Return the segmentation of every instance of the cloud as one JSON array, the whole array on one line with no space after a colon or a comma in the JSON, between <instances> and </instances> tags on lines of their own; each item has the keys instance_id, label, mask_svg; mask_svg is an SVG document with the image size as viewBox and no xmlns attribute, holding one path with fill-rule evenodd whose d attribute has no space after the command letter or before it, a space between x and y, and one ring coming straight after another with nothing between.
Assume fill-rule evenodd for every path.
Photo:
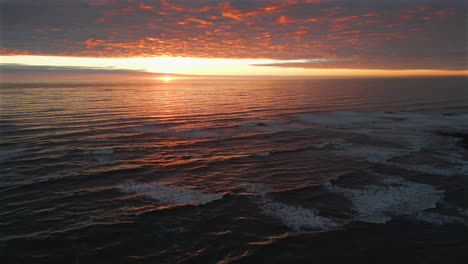
<instances>
[{"instance_id":1,"label":"cloud","mask_svg":"<svg viewBox=\"0 0 468 264\"><path fill-rule=\"evenodd\" d=\"M88 78L103 79L117 79L140 78L144 77L148 78L162 76L173 76L176 74L171 74L155 73L143 71L108 68L81 67L61 66L60 67L54 66L36 66L17 64L0 64L0 75L4 80L13 79L21 79L26 77L31 78L43 78L58 79L62 78L67 79L81 79L84 75Z\"/></svg>"},{"instance_id":2,"label":"cloud","mask_svg":"<svg viewBox=\"0 0 468 264\"><path fill-rule=\"evenodd\" d=\"M115 74L121 74L144 73L149 73L149 72L134 70L117 69L111 68L84 67L68 66L39 66L33 65L11 64L0 64L0 71L3 73L28 73L33 72L44 73L55 72L78 73L90 73Z\"/></svg>"},{"instance_id":3,"label":"cloud","mask_svg":"<svg viewBox=\"0 0 468 264\"><path fill-rule=\"evenodd\" d=\"M432 70L446 69L451 70L464 70L468 69L466 60L456 58L457 54L443 59L429 55L418 57L409 55L406 57L380 57L375 56L371 57L358 57L351 59L342 58L338 59L314 59L292 60L287 60L264 64L252 64L252 66L269 67L294 68L309 69L369 69L392 70L419 70L417 69ZM449 68L446 66L450 64Z\"/></svg>"},{"instance_id":4,"label":"cloud","mask_svg":"<svg viewBox=\"0 0 468 264\"><path fill-rule=\"evenodd\" d=\"M309 59L287 60L279 60L271 63L259 64L251 64L251 66L268 66L287 67L308 68L309 68L308 65L314 65L330 63L341 62L348 62L352 60L353 59L344 59L346 58L339 59L335 59L319 58L317 59Z\"/></svg>"},{"instance_id":5,"label":"cloud","mask_svg":"<svg viewBox=\"0 0 468 264\"><path fill-rule=\"evenodd\" d=\"M238 0L234 1L222 0L193 1L189 0L76 0L71 1L55 0L0 0L0 7L3 11L0 26L2 37L0 52L4 55L40 55L106 57L143 57L160 56L214 58L260 58L282 60L295 60L305 58L320 58L335 59L327 62L290 63L269 66L292 67L328 67L396 69L466 69L467 43L466 3L461 0L383 0L376 1L364 0Z\"/></svg>"}]
</instances>

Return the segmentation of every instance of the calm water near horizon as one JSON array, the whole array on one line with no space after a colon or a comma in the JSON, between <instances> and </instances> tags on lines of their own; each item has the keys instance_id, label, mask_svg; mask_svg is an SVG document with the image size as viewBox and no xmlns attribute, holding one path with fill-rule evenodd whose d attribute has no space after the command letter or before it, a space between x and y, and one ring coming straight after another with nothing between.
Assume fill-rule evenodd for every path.
<instances>
[{"instance_id":1,"label":"calm water near horizon","mask_svg":"<svg viewBox=\"0 0 468 264\"><path fill-rule=\"evenodd\" d=\"M468 172L468 87L466 77L433 78L276 80L195 80L147 81L86 81L22 82L2 83L0 89L0 255L3 263L338 263L346 261L366 263L462 263L467 260L468 214L466 187Z\"/></svg>"}]
</instances>

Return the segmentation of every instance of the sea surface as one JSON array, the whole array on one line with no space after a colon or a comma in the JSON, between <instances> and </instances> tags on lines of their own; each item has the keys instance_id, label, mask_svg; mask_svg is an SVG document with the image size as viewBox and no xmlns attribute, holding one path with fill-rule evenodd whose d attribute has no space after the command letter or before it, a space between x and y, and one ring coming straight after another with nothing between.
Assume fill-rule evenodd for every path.
<instances>
[{"instance_id":1,"label":"sea surface","mask_svg":"<svg viewBox=\"0 0 468 264\"><path fill-rule=\"evenodd\" d=\"M468 177L468 89L466 77L432 78L281 80L242 80L100 81L47 81L2 83L0 90L0 263L369 263L467 263L468 211L466 186Z\"/></svg>"}]
</instances>

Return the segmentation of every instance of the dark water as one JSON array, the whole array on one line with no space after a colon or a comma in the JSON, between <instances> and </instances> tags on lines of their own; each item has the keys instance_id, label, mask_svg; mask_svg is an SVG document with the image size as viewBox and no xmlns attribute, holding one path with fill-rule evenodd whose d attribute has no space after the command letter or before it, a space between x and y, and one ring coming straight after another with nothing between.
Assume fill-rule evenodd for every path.
<instances>
[{"instance_id":1,"label":"dark water","mask_svg":"<svg viewBox=\"0 0 468 264\"><path fill-rule=\"evenodd\" d=\"M463 263L466 259L468 214L466 186L468 167L466 136L468 132L468 90L465 78L418 78L410 79L300 80L278 81L212 81L131 82L15 83L3 84L0 90L1 107L0 204L0 256L3 263L347 263Z\"/></svg>"}]
</instances>

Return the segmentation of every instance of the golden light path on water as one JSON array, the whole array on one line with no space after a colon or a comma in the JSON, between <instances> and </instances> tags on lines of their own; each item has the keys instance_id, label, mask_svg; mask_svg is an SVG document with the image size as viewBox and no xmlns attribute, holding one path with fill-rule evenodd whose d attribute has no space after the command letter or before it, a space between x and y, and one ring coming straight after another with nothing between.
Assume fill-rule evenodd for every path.
<instances>
[{"instance_id":1,"label":"golden light path on water","mask_svg":"<svg viewBox=\"0 0 468 264\"><path fill-rule=\"evenodd\" d=\"M317 69L287 68L267 66L253 66L253 64L268 64L282 62L282 61L267 59L221 59L199 58L167 57L135 58L99 58L77 57L43 56L0 56L0 64L16 64L40 66L53 66L58 67L62 66L85 67L108 68L118 69L139 70L157 73L199 75L247 75L254 76L258 75L287 76L395 76L426 75L467 75L468 71L424 70L392 70L370 69Z\"/></svg>"}]
</instances>

